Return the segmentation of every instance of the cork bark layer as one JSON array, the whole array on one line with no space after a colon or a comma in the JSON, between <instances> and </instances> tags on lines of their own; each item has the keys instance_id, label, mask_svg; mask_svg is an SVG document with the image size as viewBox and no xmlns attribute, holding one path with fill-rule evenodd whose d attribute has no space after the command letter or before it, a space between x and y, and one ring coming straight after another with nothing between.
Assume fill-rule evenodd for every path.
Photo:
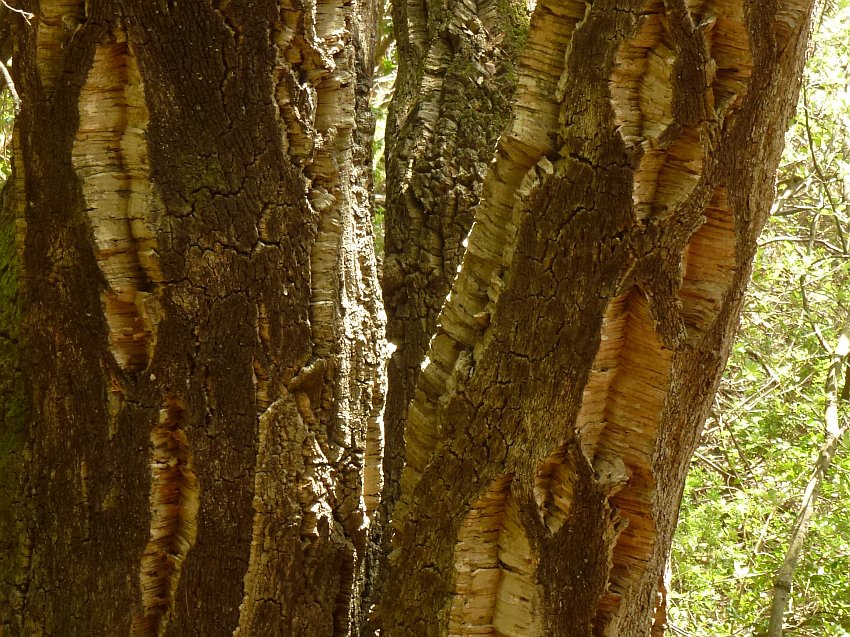
<instances>
[{"instance_id":1,"label":"cork bark layer","mask_svg":"<svg viewBox=\"0 0 850 637\"><path fill-rule=\"evenodd\" d=\"M22 534L14 575L3 574L4 596L12 583L12 609L2 617L14 635L176 635L345 634L358 614L368 522L380 489L383 328L371 231L370 158L372 118L368 105L373 8L368 2L178 2L133 3L65 1L34 6L31 24L19 14L14 74L22 95L16 177L5 212L16 243L24 340L18 343L32 393L32 414L21 443L27 500L10 524Z\"/></svg>"},{"instance_id":2,"label":"cork bark layer","mask_svg":"<svg viewBox=\"0 0 850 637\"><path fill-rule=\"evenodd\" d=\"M514 110L487 175L461 267L440 315L407 413L405 461L395 513L384 625L386 635L661 635L665 625L664 572L687 464L725 361L760 229L772 200L772 173L778 160L784 128L793 109L808 27L808 3L548 2L537 2L519 68Z\"/></svg>"},{"instance_id":3,"label":"cork bark layer","mask_svg":"<svg viewBox=\"0 0 850 637\"><path fill-rule=\"evenodd\" d=\"M384 464L386 486L382 497L386 516L390 514L399 490L398 483L404 461L404 422L428 344L436 326L436 319L463 258L464 246L489 163L494 155L496 142L510 116L516 81L516 61L524 42L527 26L526 3L514 0L454 1L445 4L426 0L392 3L399 60L398 73L387 123L387 193L383 290L388 320L387 333L393 352L388 365L388 393L385 420L387 447Z\"/></svg>"},{"instance_id":4,"label":"cork bark layer","mask_svg":"<svg viewBox=\"0 0 850 637\"><path fill-rule=\"evenodd\" d=\"M11 265L0 271L0 396L10 471L1 489L17 506L0 517L4 538L2 630L16 635L149 637L286 635L493 636L662 634L665 623L663 574L689 459L727 354L760 228L767 215L784 128L794 104L811 9L806 0L537 1L527 25L521 2L396 3L400 81L389 124L387 247L383 291L396 353L389 363L390 392L383 439L383 326L371 232L369 91L375 7L359 0L158 0L154 2L48 0L23 4L33 21L15 13L15 82L22 96L13 177L5 187L0 254Z\"/></svg>"}]
</instances>

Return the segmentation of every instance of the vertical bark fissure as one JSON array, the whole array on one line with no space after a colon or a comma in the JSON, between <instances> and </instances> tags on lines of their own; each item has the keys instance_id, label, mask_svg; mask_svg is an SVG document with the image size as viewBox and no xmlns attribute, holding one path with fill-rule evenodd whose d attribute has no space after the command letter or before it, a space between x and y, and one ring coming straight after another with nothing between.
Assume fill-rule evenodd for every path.
<instances>
[{"instance_id":1,"label":"vertical bark fissure","mask_svg":"<svg viewBox=\"0 0 850 637\"><path fill-rule=\"evenodd\" d=\"M476 204L482 196L482 183L495 149L497 137L508 122L511 97L517 85L516 61L525 38L528 11L523 0L454 0L448 3L411 1L392 3L399 62L395 91L387 122L387 203L385 217L385 255L382 274L383 295L387 313L387 337L392 351L387 368L388 388L384 420L385 448L381 502L371 534L375 552L370 569L376 580L374 599L380 598L387 552L391 551L389 521L401 491L400 481L404 466L408 410L436 324L436 318L459 268ZM381 625L380 612L375 612L370 631Z\"/></svg>"},{"instance_id":2,"label":"vertical bark fissure","mask_svg":"<svg viewBox=\"0 0 850 637\"><path fill-rule=\"evenodd\" d=\"M504 284L502 278L513 257L517 226L524 207L552 171L552 164L545 156L555 150L551 136L557 125L557 103L553 94L563 71L563 62L555 52L543 57L534 47L534 42L554 40L566 50L572 30L584 14L585 5L582 1L561 9L556 20L548 4L542 1L532 19L529 35L529 49L520 60L518 106L511 124L499 141L496 163L487 177L475 221L469 236L463 266L446 301L426 359L422 364L422 378L410 405L406 425L406 475L420 472L438 441L439 418L434 417L450 403L447 394L460 387L458 382L486 347L492 315Z\"/></svg>"},{"instance_id":3,"label":"vertical bark fissure","mask_svg":"<svg viewBox=\"0 0 850 637\"><path fill-rule=\"evenodd\" d=\"M709 204L704 210L705 222L690 238L683 256L683 277L679 296L682 306L682 315L692 341L701 336L713 324L727 299L727 295L733 283L735 272L738 266L736 258L736 241L733 217L725 188L720 187L714 193Z\"/></svg>"}]
</instances>

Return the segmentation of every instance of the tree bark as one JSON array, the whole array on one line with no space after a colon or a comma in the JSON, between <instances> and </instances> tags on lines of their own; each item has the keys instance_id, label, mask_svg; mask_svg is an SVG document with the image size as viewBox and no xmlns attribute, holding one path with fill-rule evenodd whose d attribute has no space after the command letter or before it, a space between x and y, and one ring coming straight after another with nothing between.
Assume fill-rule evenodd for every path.
<instances>
[{"instance_id":1,"label":"tree bark","mask_svg":"<svg viewBox=\"0 0 850 637\"><path fill-rule=\"evenodd\" d=\"M383 290L388 319L387 336L394 350L388 365L388 393L385 420L386 439L384 508L391 511L404 461L403 424L421 366L436 325L436 319L457 272L487 168L494 155L496 142L510 115L516 80L516 59L524 41L527 22L525 1L509 0L476 3L460 0L444 3L427 0L393 3L393 16L399 62L395 91L387 121L387 201Z\"/></svg>"},{"instance_id":2,"label":"tree bark","mask_svg":"<svg viewBox=\"0 0 850 637\"><path fill-rule=\"evenodd\" d=\"M664 631L663 575L688 462L728 352L759 232L768 212L783 132L793 107L808 32L809 0L727 2L539 0L526 33L512 3L395 4L402 78L390 122L386 298L396 352L386 425L390 451L380 472L383 344L370 225L369 88L375 7L347 2L43 0L30 23L16 13L14 79L22 98L13 175L7 186L0 257L15 248L18 264L2 270L0 341L4 460L2 494L22 505L0 515L1 530L15 530L0 576L5 590L4 631L14 635L344 635L381 629L381 635L642 635ZM474 214L465 257L461 244Z\"/></svg>"},{"instance_id":3,"label":"tree bark","mask_svg":"<svg viewBox=\"0 0 850 637\"><path fill-rule=\"evenodd\" d=\"M808 28L810 4L755 2L700 6L679 2L557 3L538 1L521 61L513 117L486 180L461 269L442 312L406 420L406 461L393 522L394 537L383 611L385 635L641 635L662 632L665 622L663 577L687 466L729 350L758 235L768 213L783 133L795 103Z\"/></svg>"},{"instance_id":4,"label":"tree bark","mask_svg":"<svg viewBox=\"0 0 850 637\"><path fill-rule=\"evenodd\" d=\"M511 113L511 100L516 84L516 61L524 41L528 18L525 0L495 0L486 2L413 0L392 3L394 30L398 54L397 79L387 121L385 252L382 285L387 317L387 338L390 344L387 402L384 418L385 448L381 505L372 530L373 557L369 575L376 589L381 588L388 538L385 532L399 493L399 481L404 463L404 424L425 354L436 326L436 319L463 257L464 246L487 168L495 153L496 141ZM368 630L377 630L381 618L373 616ZM368 601L378 602L380 589Z\"/></svg>"},{"instance_id":5,"label":"tree bark","mask_svg":"<svg viewBox=\"0 0 850 637\"><path fill-rule=\"evenodd\" d=\"M22 451L28 507L24 513L23 571L16 608L4 619L14 635L199 635L344 634L358 612L367 523L379 493L382 328L371 233L370 176L371 115L368 107L374 14L372 5L344 2L78 2L65 0L24 7L36 14L30 25L18 18L15 80L23 98L10 208L16 219L22 308L21 351L33 405Z\"/></svg>"}]
</instances>

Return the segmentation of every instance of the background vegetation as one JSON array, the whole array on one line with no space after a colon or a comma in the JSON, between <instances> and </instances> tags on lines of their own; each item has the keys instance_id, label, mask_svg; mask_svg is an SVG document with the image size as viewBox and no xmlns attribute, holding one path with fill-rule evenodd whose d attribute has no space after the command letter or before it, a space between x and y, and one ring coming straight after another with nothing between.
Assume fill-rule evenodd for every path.
<instances>
[{"instance_id":1,"label":"background vegetation","mask_svg":"<svg viewBox=\"0 0 850 637\"><path fill-rule=\"evenodd\" d=\"M688 479L672 559L672 633L682 635L766 635L774 579L787 551L789 538L826 431L827 377L838 338L850 318L850 75L850 2L845 0L823 9L806 72L797 115L789 134L777 185L778 197L770 223L763 234L739 336ZM791 600L785 621L785 635L847 637L850 633L850 463L845 438L825 478L794 579ZM839 422L844 425L847 418L846 395L839 402ZM844 372L838 378L841 395L850 389Z\"/></svg>"},{"instance_id":2,"label":"background vegetation","mask_svg":"<svg viewBox=\"0 0 850 637\"><path fill-rule=\"evenodd\" d=\"M757 636L766 634L773 581L784 557L803 493L825 435L826 381L838 337L850 317L850 0L823 9L807 69L798 114L790 132L772 220L764 233L739 337L688 478L672 560L671 634L700 636ZM832 464L818 498L811 527L795 577L791 603L785 618L787 636L850 637L850 457L845 439ZM391 24L387 4L376 54L376 81L373 97L377 133L374 148L376 195L375 237L381 250L384 188L383 133L396 67ZM8 88L0 91L0 181L8 175L14 107ZM849 415L842 399L838 415L843 423ZM840 382L850 392L850 372Z\"/></svg>"}]
</instances>

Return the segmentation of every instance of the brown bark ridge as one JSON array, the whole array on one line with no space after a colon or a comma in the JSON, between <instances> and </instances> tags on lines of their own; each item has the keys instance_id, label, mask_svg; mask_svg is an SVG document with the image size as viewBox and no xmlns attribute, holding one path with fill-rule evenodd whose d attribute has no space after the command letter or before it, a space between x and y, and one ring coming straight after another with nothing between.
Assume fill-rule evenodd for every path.
<instances>
[{"instance_id":1,"label":"brown bark ridge","mask_svg":"<svg viewBox=\"0 0 850 637\"><path fill-rule=\"evenodd\" d=\"M387 196L385 216L385 256L382 281L389 347L387 404L384 416L385 448L381 505L373 529L369 587L380 588L388 538L386 528L399 492L399 481L404 463L404 430L407 412L438 315L462 260L464 245L487 168L494 155L496 141L507 122L516 85L516 59L524 41L528 22L526 0L452 0L448 3L429 0L392 2L392 14L399 61L394 94L387 119ZM366 603L379 609L380 590L369 591ZM367 632L380 627L380 616L373 614Z\"/></svg>"},{"instance_id":2,"label":"brown bark ridge","mask_svg":"<svg viewBox=\"0 0 850 637\"><path fill-rule=\"evenodd\" d=\"M387 121L387 201L385 217L385 253L383 291L388 320L387 337L394 351L388 365L388 390L385 423L386 439L384 509L389 512L398 494L398 484L404 461L404 426L406 411L439 313L463 257L464 246L486 171L495 151L496 140L506 125L516 84L516 59L524 41L527 24L526 0L452 0L448 3L426 0L392 2L399 63L395 91Z\"/></svg>"},{"instance_id":3,"label":"brown bark ridge","mask_svg":"<svg viewBox=\"0 0 850 637\"><path fill-rule=\"evenodd\" d=\"M393 537L383 610L384 635L602 635L627 637L664 632L664 571L688 463L728 353L759 232L768 214L783 133L795 104L812 5L805 1L686 2L682 0L584 3L539 0L535 9L521 62L513 116L488 174L462 266L443 310L407 415L405 470L392 524Z\"/></svg>"},{"instance_id":4,"label":"brown bark ridge","mask_svg":"<svg viewBox=\"0 0 850 637\"><path fill-rule=\"evenodd\" d=\"M372 121L368 105L375 12L371 4L330 0L141 2L46 0L22 7L35 15L30 23L16 17L15 81L21 94L14 204L22 315L20 348L34 408L25 434L26 532L16 606L8 622L13 634L46 636L345 635L358 610L367 528L380 488L383 328L371 231L370 156Z\"/></svg>"}]
</instances>

